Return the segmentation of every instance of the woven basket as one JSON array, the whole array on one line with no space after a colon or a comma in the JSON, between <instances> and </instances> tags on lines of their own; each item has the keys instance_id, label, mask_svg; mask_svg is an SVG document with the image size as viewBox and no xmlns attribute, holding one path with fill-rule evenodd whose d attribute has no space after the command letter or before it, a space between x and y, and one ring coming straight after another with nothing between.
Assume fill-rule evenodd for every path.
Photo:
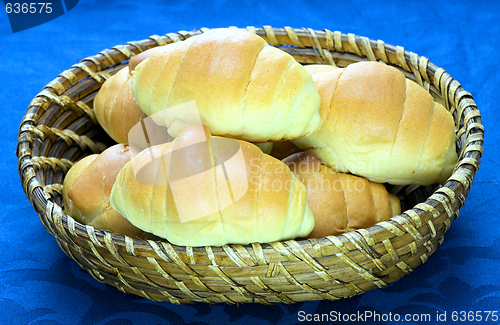
<instances>
[{"instance_id":1,"label":"woven basket","mask_svg":"<svg viewBox=\"0 0 500 325\"><path fill-rule=\"evenodd\" d=\"M411 272L431 255L443 241L443 236L457 216L469 192L480 163L483 147L484 130L479 112L471 95L441 68L436 67L425 58L396 46L358 36L325 30L262 27L247 29L263 37L268 43L289 53L301 64L320 63L344 67L351 63L364 60L381 61L396 67L428 91L451 112L455 120L459 160L453 174L443 187L399 188L404 213L370 228L330 237L300 241L291 240L266 244L232 245L199 248L176 246L164 241L144 241L116 235L81 224L63 213L61 192L64 176L74 162L89 154L100 152L114 143L98 124L92 109L93 98L105 80L116 72L134 55L153 47L183 40L206 30L172 33L116 46L84 59L62 73L45 87L31 102L20 126L17 149L20 175L24 191L47 230L52 234L63 251L96 279L114 286L122 291L139 295L152 300L163 300L178 304L195 302L218 303L254 302L268 304L330 299L334 300L352 296L377 288L381 288Z\"/></svg>"}]
</instances>

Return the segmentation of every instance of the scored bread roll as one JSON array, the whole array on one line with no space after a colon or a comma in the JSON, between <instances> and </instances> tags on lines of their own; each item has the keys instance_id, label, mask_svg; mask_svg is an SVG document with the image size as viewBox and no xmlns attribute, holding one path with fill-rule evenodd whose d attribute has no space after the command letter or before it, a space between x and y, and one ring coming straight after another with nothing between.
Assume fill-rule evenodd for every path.
<instances>
[{"instance_id":1,"label":"scored bread roll","mask_svg":"<svg viewBox=\"0 0 500 325\"><path fill-rule=\"evenodd\" d=\"M65 213L72 217L77 221L85 225L90 225L97 229L104 229L122 235L138 238L145 238L146 234L142 230L135 227L110 206L109 198L112 187L120 170L137 152L131 147L125 144L117 144L107 149L100 154L89 155L76 163L70 169L65 177L63 184L63 195L64 209Z\"/></svg>"},{"instance_id":2,"label":"scored bread roll","mask_svg":"<svg viewBox=\"0 0 500 325\"><path fill-rule=\"evenodd\" d=\"M119 143L129 143L128 134L131 128L147 116L135 102L131 89L131 82L128 65L117 72L117 73L105 81L94 99L94 109L97 120L101 126L112 139Z\"/></svg>"},{"instance_id":3,"label":"scored bread roll","mask_svg":"<svg viewBox=\"0 0 500 325\"><path fill-rule=\"evenodd\" d=\"M136 226L163 238L176 245L195 246L234 244L262 243L295 238L308 235L314 226L314 218L307 203L307 193L304 185L296 179L284 163L263 153L258 147L245 141L211 136L207 128L200 125L187 127L173 142L154 146L143 151L123 167L112 189L111 200L112 206Z\"/></svg>"},{"instance_id":4,"label":"scored bread roll","mask_svg":"<svg viewBox=\"0 0 500 325\"><path fill-rule=\"evenodd\" d=\"M128 66L130 74L131 73L132 73L137 65L150 56L157 50L161 47L155 47L142 52L130 58Z\"/></svg>"},{"instance_id":5,"label":"scored bread roll","mask_svg":"<svg viewBox=\"0 0 500 325\"><path fill-rule=\"evenodd\" d=\"M368 181L364 178L348 174L338 173L321 163L318 157L311 153L300 152L282 160L287 164L298 179L305 184L308 192L308 202L315 219L315 227L306 238L320 238L331 235L335 236L347 232L370 227L381 221L385 221L401 213L401 207L400 202L396 195L388 193L384 185Z\"/></svg>"},{"instance_id":6,"label":"scored bread roll","mask_svg":"<svg viewBox=\"0 0 500 325\"><path fill-rule=\"evenodd\" d=\"M264 39L247 31L235 29L214 29L188 39L163 46L137 65L132 75L132 88L135 99L143 111L149 116L155 115L155 122L168 127L171 135L175 137L187 126L197 124L205 124L213 135L232 137L252 142L265 142L293 138L310 134L318 128L321 122L319 112L320 98L313 84L311 74L290 55L278 49L268 45ZM184 109L177 109L176 106L194 101L196 108L192 114L186 114Z\"/></svg>"},{"instance_id":7,"label":"scored bread roll","mask_svg":"<svg viewBox=\"0 0 500 325\"><path fill-rule=\"evenodd\" d=\"M405 78L404 74L395 68L381 63L373 62L358 62L341 69L335 69L329 72L314 75L315 85L322 99L320 114L326 119L320 129L312 135L292 140L300 148L311 152L318 156L324 164L340 172L349 172L376 182L403 185L413 184L426 185L445 182L452 172L457 160L453 117L443 106L434 101L430 94L414 82Z\"/></svg>"}]
</instances>

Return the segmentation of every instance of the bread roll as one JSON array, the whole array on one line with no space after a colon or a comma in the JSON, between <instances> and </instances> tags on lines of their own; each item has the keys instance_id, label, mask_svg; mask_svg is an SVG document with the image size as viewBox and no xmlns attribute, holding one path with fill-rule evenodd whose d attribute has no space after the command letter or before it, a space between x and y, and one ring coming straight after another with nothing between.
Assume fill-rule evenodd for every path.
<instances>
[{"instance_id":1,"label":"bread roll","mask_svg":"<svg viewBox=\"0 0 500 325\"><path fill-rule=\"evenodd\" d=\"M312 75L319 73L323 73L328 72L334 69L337 69L338 67L332 65L322 64L311 64L307 65L304 65L304 68Z\"/></svg>"},{"instance_id":2,"label":"bread roll","mask_svg":"<svg viewBox=\"0 0 500 325\"><path fill-rule=\"evenodd\" d=\"M131 73L132 73L137 65L150 56L157 50L161 47L155 47L150 49L149 49L138 54L130 58L128 66L130 74Z\"/></svg>"},{"instance_id":3,"label":"bread roll","mask_svg":"<svg viewBox=\"0 0 500 325\"><path fill-rule=\"evenodd\" d=\"M293 155L283 160L290 168L298 179L305 184L308 191L308 202L315 219L315 227L307 238L320 238L331 235L335 236L347 232L370 227L381 221L385 221L401 213L400 200L393 194L389 194L384 185L378 183L370 182L364 178L348 174L338 173L321 163L318 157L310 153L302 152Z\"/></svg>"},{"instance_id":4,"label":"bread roll","mask_svg":"<svg viewBox=\"0 0 500 325\"><path fill-rule=\"evenodd\" d=\"M136 226L163 238L176 245L195 246L260 243L289 239L308 235L314 226L314 218L307 203L306 187L296 179L284 163L265 154L257 146L244 141L226 138L211 137L207 128L200 126L189 126L173 142L155 146L143 151L135 157L121 170L113 187L111 198L112 206Z\"/></svg>"},{"instance_id":5,"label":"bread roll","mask_svg":"<svg viewBox=\"0 0 500 325\"><path fill-rule=\"evenodd\" d=\"M340 172L348 172L365 177L371 181L401 185L413 184L428 185L435 183L444 183L451 174L457 160L453 117L445 108L434 101L429 93L412 81L406 79L404 75L397 69L381 63L371 62L359 62L342 69L335 69L326 73L314 75L316 87L322 99L320 112L325 118L325 122L318 131L309 136L293 140L296 145L315 154L328 166Z\"/></svg>"},{"instance_id":6,"label":"bread roll","mask_svg":"<svg viewBox=\"0 0 500 325\"><path fill-rule=\"evenodd\" d=\"M163 111L162 117L155 115L158 124L167 126L174 137L187 126L195 124L202 124L207 126L212 134L241 139L252 142L265 142L298 137L312 133L319 127L321 120L319 113L320 101L319 95L314 87L310 73L291 56L285 52L268 45L263 38L247 31L235 29L215 29L183 41L163 46L135 67L132 78L132 88L136 101L144 112L149 116ZM184 109L175 109L176 105L193 102L197 109L190 115L186 115Z\"/></svg>"},{"instance_id":7,"label":"bread roll","mask_svg":"<svg viewBox=\"0 0 500 325\"><path fill-rule=\"evenodd\" d=\"M135 102L131 89L131 82L128 67L124 67L104 82L94 100L94 109L97 120L102 127L110 137L118 143L129 143L128 133L132 127L141 121L146 116Z\"/></svg>"},{"instance_id":8,"label":"bread roll","mask_svg":"<svg viewBox=\"0 0 500 325\"><path fill-rule=\"evenodd\" d=\"M145 233L141 230L135 227L110 206L109 198L112 187L120 170L131 158L131 156L137 153L128 145L118 144L107 149L99 155L96 154L88 156L79 161L70 169L65 177L63 184L63 192L64 212L83 224L92 226L97 229L105 229L120 235L125 235L137 238L145 238Z\"/></svg>"}]
</instances>

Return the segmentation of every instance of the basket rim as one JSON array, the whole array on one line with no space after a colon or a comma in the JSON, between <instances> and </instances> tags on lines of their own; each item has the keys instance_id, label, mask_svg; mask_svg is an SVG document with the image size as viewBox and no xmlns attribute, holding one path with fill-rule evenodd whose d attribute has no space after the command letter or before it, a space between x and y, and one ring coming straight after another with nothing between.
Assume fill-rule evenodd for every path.
<instances>
[{"instance_id":1,"label":"basket rim","mask_svg":"<svg viewBox=\"0 0 500 325\"><path fill-rule=\"evenodd\" d=\"M174 257L181 253L183 257L195 254L227 254L234 265L242 262L230 252L240 251L242 247L251 252L261 251L262 256L281 254L281 261L302 260L315 265L307 256L330 245L335 251L342 251L342 247L347 249L344 253L353 248L371 254L371 246L382 243L379 237L393 238L403 236L414 238L419 237L415 232L425 223L429 223L429 232L425 236L435 237L434 222L445 222L443 235L457 216L471 188L483 154L484 132L480 113L471 95L443 69L433 64L426 57L420 56L403 48L349 33L332 32L327 29L322 30L265 27L259 28L249 27L245 28L262 37L271 45L279 47L290 54L297 56L315 55L324 64L337 64L354 59L383 61L401 70L406 77L414 80L436 97L441 98L445 107L454 115L458 138L464 139L457 164L452 175L446 182L424 201L385 222L363 230L357 230L346 234L313 240L291 240L257 245L253 244L243 245L230 244L222 246L196 247L172 245L165 240L159 241L133 239L81 224L63 212L62 207L53 201L60 188L55 184L42 185L44 180L39 180L37 170L46 168L61 169L64 175L72 164L71 160L38 157L31 146L35 138L56 137L73 140L70 135L49 128L37 129L37 112L46 110L51 104L68 107L81 115L87 114L95 123L95 118L85 105L76 105L71 102L71 88L84 80L101 84L109 75L106 71L125 62L131 57L147 49L186 39L207 31L207 27L189 32L168 33L162 36L154 35L140 41L133 41L104 50L93 56L85 58L60 74L53 81L49 82L31 102L20 124L16 152L19 173L25 194L49 232L60 241L74 243L73 237L85 238L96 247L104 247L115 253L136 256L138 251L143 250L166 253L169 260L183 264ZM90 140L83 144L94 150L100 150L99 145Z\"/></svg>"}]
</instances>

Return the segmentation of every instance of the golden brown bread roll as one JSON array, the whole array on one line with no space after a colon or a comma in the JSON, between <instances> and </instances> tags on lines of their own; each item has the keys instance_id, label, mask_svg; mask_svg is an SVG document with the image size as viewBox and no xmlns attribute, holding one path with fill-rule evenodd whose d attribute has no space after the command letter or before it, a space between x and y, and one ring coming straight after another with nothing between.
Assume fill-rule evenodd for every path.
<instances>
[{"instance_id":1,"label":"golden brown bread roll","mask_svg":"<svg viewBox=\"0 0 500 325\"><path fill-rule=\"evenodd\" d=\"M155 146L143 151L135 157L121 170L113 187L111 198L111 205L136 226L178 245L194 246L259 243L295 238L308 235L314 226L314 218L307 203L307 193L304 185L296 179L284 163L263 153L258 147L245 141L211 136L207 128L198 125L186 128L173 142Z\"/></svg>"},{"instance_id":2,"label":"golden brown bread roll","mask_svg":"<svg viewBox=\"0 0 500 325\"><path fill-rule=\"evenodd\" d=\"M136 67L132 75L132 89L137 103L148 116L155 114L155 123L168 126L170 135L175 137L188 125L205 124L214 135L231 137L253 142L265 142L298 137L312 133L319 127L321 120L319 114L320 98L314 87L310 73L291 56L285 52L268 45L263 38L247 31L234 29L215 29L183 41L170 44L160 48ZM175 109L176 105L194 102L196 106L195 114L186 114L184 109Z\"/></svg>"},{"instance_id":3,"label":"golden brown bread roll","mask_svg":"<svg viewBox=\"0 0 500 325\"><path fill-rule=\"evenodd\" d=\"M135 227L110 206L109 198L112 187L120 170L131 158L136 153L130 146L122 144L118 144L107 149L100 154L96 154L88 156L77 162L68 172L64 180L63 187L63 195L64 209L65 213L71 216L77 221L83 224L92 226L97 229L104 229L122 235L138 238L144 238L145 232Z\"/></svg>"},{"instance_id":4,"label":"golden brown bread roll","mask_svg":"<svg viewBox=\"0 0 500 325\"><path fill-rule=\"evenodd\" d=\"M128 66L129 71L131 74L133 70L134 71L136 66L141 62L147 58L153 53L161 47L155 47L142 52L130 58Z\"/></svg>"},{"instance_id":5,"label":"golden brown bread roll","mask_svg":"<svg viewBox=\"0 0 500 325\"><path fill-rule=\"evenodd\" d=\"M118 143L129 143L128 133L132 127L138 123L146 116L135 102L131 89L131 82L128 67L124 67L115 74L105 81L94 100L94 109L96 117L99 123L109 136Z\"/></svg>"},{"instance_id":6,"label":"golden brown bread roll","mask_svg":"<svg viewBox=\"0 0 500 325\"><path fill-rule=\"evenodd\" d=\"M298 179L305 184L308 191L308 202L315 219L315 227L307 238L320 238L331 235L335 236L347 232L370 227L381 221L385 221L401 213L400 200L393 194L388 193L384 185L368 181L364 178L348 174L338 173L326 166L312 153L302 152L293 155L282 160L287 164Z\"/></svg>"},{"instance_id":7,"label":"golden brown bread roll","mask_svg":"<svg viewBox=\"0 0 500 325\"><path fill-rule=\"evenodd\" d=\"M315 85L322 99L320 112L326 119L320 130L309 136L292 140L300 148L307 149L316 155L328 166L340 172L348 172L365 177L371 181L401 185L413 184L428 185L435 183L444 183L451 174L457 160L455 144L456 139L453 118L445 108L434 101L430 94L415 83L409 80L397 69L381 63L371 62L359 62L342 69L335 69L329 72L314 75Z\"/></svg>"}]
</instances>

